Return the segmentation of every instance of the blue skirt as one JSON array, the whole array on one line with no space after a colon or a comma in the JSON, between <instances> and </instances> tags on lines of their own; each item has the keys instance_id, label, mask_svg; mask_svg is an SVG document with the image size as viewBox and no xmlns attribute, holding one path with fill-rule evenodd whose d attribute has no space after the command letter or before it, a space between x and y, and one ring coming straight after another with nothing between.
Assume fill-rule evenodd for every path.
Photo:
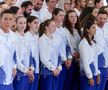
<instances>
[{"instance_id":1,"label":"blue skirt","mask_svg":"<svg viewBox=\"0 0 108 90\"><path fill-rule=\"evenodd\" d=\"M28 90L29 82L29 77L27 76L16 76L13 82L13 84L14 90Z\"/></svg>"},{"instance_id":2,"label":"blue skirt","mask_svg":"<svg viewBox=\"0 0 108 90\"><path fill-rule=\"evenodd\" d=\"M58 83L58 77L56 77L52 75L41 75L40 77L39 90L59 90L57 89Z\"/></svg>"}]
</instances>

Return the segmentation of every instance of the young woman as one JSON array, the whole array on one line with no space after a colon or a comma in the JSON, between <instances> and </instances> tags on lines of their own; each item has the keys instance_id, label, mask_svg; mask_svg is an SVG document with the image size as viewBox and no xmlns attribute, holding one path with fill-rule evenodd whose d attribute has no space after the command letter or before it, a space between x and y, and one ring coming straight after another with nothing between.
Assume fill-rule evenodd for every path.
<instances>
[{"instance_id":1,"label":"young woman","mask_svg":"<svg viewBox=\"0 0 108 90\"><path fill-rule=\"evenodd\" d=\"M30 63L31 61L30 65L33 66L34 70L34 81L30 83L29 88L29 90L38 90L38 82L39 68L39 54L38 43L38 39L39 39L38 35L39 21L37 17L33 16L29 16L27 19L26 36L25 34L25 37L28 44L29 44L28 47L30 50L31 54L31 58Z\"/></svg>"},{"instance_id":2,"label":"young woman","mask_svg":"<svg viewBox=\"0 0 108 90\"><path fill-rule=\"evenodd\" d=\"M64 18L64 11L62 9L58 8L56 8L53 12L52 16L54 17L52 17L56 24L56 28L57 26L55 33L53 34L57 35L55 36L59 38L58 39L57 41L59 42L62 53L62 54L64 57L65 58L61 58L62 64L61 62L62 67L63 67L61 72L60 73L59 80L58 84L59 82L58 86L58 90L62 90L64 86L64 82L66 77L65 78L66 72L66 68L69 68L71 65L72 59L71 61L72 57L71 54L68 53L70 53L69 50L66 50L66 47L69 46L67 42L66 35L64 28L62 26ZM59 59L60 61L60 58Z\"/></svg>"},{"instance_id":3,"label":"young woman","mask_svg":"<svg viewBox=\"0 0 108 90\"><path fill-rule=\"evenodd\" d=\"M80 89L83 90L98 90L95 88L97 83L98 85L100 82L100 71L98 69L98 56L100 53L99 48L99 44L98 46L95 40L94 41L94 36L96 32L96 27L95 20L89 20L85 23L83 31L83 37L79 45L80 57Z\"/></svg>"},{"instance_id":4,"label":"young woman","mask_svg":"<svg viewBox=\"0 0 108 90\"><path fill-rule=\"evenodd\" d=\"M26 18L22 16L19 16L18 18L17 16L16 23L17 30L15 34L16 36L16 42L17 44L16 49L17 63L18 71L17 69L17 74L14 81L14 90L28 90L28 88L29 80L33 80L34 76L33 77L33 72L32 67L29 67L30 61L30 52L27 47L28 44L27 43L25 38L25 34L24 31L26 27Z\"/></svg>"},{"instance_id":5,"label":"young woman","mask_svg":"<svg viewBox=\"0 0 108 90\"><path fill-rule=\"evenodd\" d=\"M57 89L58 83L58 74L59 76L61 69L62 71L62 68L59 61L58 62L58 58L61 52L60 51L59 47L60 47L58 42L57 40L58 38L54 35L52 34L54 33L56 29L56 25L54 21L55 20L47 20L40 25L41 29L40 31L42 36L40 37L39 42L39 46L40 56L41 64L40 68L41 66L40 72L41 76L40 77L40 90L59 90Z\"/></svg>"},{"instance_id":6,"label":"young woman","mask_svg":"<svg viewBox=\"0 0 108 90\"><path fill-rule=\"evenodd\" d=\"M67 72L66 77L67 77L65 83L65 90L69 90L71 88L72 90L76 89L74 90L78 90L79 81L78 83L79 79L79 60L78 62L79 56L79 51L78 46L80 41L80 37L79 32L77 28L78 28L78 18L76 12L74 10L70 10L66 13L63 25L65 28L66 37L70 48L71 54L73 57L73 61L71 66L68 70L67 68Z\"/></svg>"}]
</instances>

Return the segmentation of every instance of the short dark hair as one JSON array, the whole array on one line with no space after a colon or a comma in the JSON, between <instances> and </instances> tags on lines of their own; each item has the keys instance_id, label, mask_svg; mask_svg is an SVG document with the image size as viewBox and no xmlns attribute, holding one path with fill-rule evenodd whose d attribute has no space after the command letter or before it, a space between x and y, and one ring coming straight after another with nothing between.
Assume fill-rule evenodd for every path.
<instances>
[{"instance_id":1,"label":"short dark hair","mask_svg":"<svg viewBox=\"0 0 108 90\"><path fill-rule=\"evenodd\" d=\"M52 17L53 19L55 15L56 16L60 11L65 12L63 10L59 8L55 8L52 13Z\"/></svg>"},{"instance_id":2,"label":"short dark hair","mask_svg":"<svg viewBox=\"0 0 108 90\"><path fill-rule=\"evenodd\" d=\"M98 3L102 0L95 0L94 2L95 6L97 2Z\"/></svg>"},{"instance_id":3,"label":"short dark hair","mask_svg":"<svg viewBox=\"0 0 108 90\"><path fill-rule=\"evenodd\" d=\"M11 10L7 9L5 10L1 13L1 17L5 14L12 14L13 16L13 12Z\"/></svg>"},{"instance_id":4,"label":"short dark hair","mask_svg":"<svg viewBox=\"0 0 108 90\"><path fill-rule=\"evenodd\" d=\"M100 9L98 13L98 16L100 14L104 14L108 15L106 11L102 9Z\"/></svg>"},{"instance_id":5,"label":"short dark hair","mask_svg":"<svg viewBox=\"0 0 108 90\"><path fill-rule=\"evenodd\" d=\"M4 2L0 2L0 5L5 4L7 3L3 1Z\"/></svg>"},{"instance_id":6,"label":"short dark hair","mask_svg":"<svg viewBox=\"0 0 108 90\"><path fill-rule=\"evenodd\" d=\"M14 14L18 14L17 13L20 8L16 6L12 6L8 9L11 10Z\"/></svg>"},{"instance_id":7,"label":"short dark hair","mask_svg":"<svg viewBox=\"0 0 108 90\"><path fill-rule=\"evenodd\" d=\"M24 1L21 5L21 7L27 8L29 5L33 6L33 3L30 1Z\"/></svg>"},{"instance_id":8,"label":"short dark hair","mask_svg":"<svg viewBox=\"0 0 108 90\"><path fill-rule=\"evenodd\" d=\"M75 5L78 5L78 2L81 2L81 0L75 0Z\"/></svg>"},{"instance_id":9,"label":"short dark hair","mask_svg":"<svg viewBox=\"0 0 108 90\"><path fill-rule=\"evenodd\" d=\"M45 0L46 4L47 3L51 0Z\"/></svg>"}]
</instances>

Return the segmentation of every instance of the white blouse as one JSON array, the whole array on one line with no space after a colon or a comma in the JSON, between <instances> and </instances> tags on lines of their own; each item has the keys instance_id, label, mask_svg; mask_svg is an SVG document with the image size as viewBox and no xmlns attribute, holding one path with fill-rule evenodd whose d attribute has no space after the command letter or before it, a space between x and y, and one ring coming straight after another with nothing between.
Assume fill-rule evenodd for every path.
<instances>
[{"instance_id":1,"label":"white blouse","mask_svg":"<svg viewBox=\"0 0 108 90\"><path fill-rule=\"evenodd\" d=\"M39 45L38 41L39 39L38 35L34 34L33 36L29 31L25 34L25 38L28 44L29 45L27 45L30 50L32 53L32 55L35 60L36 64L36 68L35 72L38 73L39 73Z\"/></svg>"},{"instance_id":2,"label":"white blouse","mask_svg":"<svg viewBox=\"0 0 108 90\"><path fill-rule=\"evenodd\" d=\"M93 78L94 75L96 75L100 74L100 71L98 69L98 55L100 54L99 47L98 45L92 42L92 45L89 45L88 41L84 38L83 38L80 43L79 45L80 59L80 69L84 71L88 79ZM90 67L90 65L92 62L95 68L95 72L93 74Z\"/></svg>"}]
</instances>

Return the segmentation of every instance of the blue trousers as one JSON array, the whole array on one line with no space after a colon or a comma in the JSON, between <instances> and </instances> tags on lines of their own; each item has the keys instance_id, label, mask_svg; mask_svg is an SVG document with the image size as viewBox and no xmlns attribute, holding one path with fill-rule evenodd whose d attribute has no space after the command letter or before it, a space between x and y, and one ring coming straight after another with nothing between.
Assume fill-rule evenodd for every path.
<instances>
[{"instance_id":1,"label":"blue trousers","mask_svg":"<svg viewBox=\"0 0 108 90\"><path fill-rule=\"evenodd\" d=\"M106 81L107 79L107 68L99 68L101 73L100 76L101 81L97 89L95 90L105 90Z\"/></svg>"},{"instance_id":2,"label":"blue trousers","mask_svg":"<svg viewBox=\"0 0 108 90\"><path fill-rule=\"evenodd\" d=\"M41 75L40 78L40 88L39 86L40 90L58 90L57 88L58 84L57 86L58 82L58 77L56 77L52 75Z\"/></svg>"},{"instance_id":3,"label":"blue trousers","mask_svg":"<svg viewBox=\"0 0 108 90\"><path fill-rule=\"evenodd\" d=\"M29 82L29 77L27 76L16 76L13 83L14 89L15 90L28 90Z\"/></svg>"},{"instance_id":4,"label":"blue trousers","mask_svg":"<svg viewBox=\"0 0 108 90\"><path fill-rule=\"evenodd\" d=\"M34 76L34 81L30 83L29 84L29 88L28 86L29 89L27 90L38 90L38 74L35 73Z\"/></svg>"},{"instance_id":5,"label":"blue trousers","mask_svg":"<svg viewBox=\"0 0 108 90\"><path fill-rule=\"evenodd\" d=\"M0 84L0 90L13 90L13 84L7 85Z\"/></svg>"}]
</instances>

